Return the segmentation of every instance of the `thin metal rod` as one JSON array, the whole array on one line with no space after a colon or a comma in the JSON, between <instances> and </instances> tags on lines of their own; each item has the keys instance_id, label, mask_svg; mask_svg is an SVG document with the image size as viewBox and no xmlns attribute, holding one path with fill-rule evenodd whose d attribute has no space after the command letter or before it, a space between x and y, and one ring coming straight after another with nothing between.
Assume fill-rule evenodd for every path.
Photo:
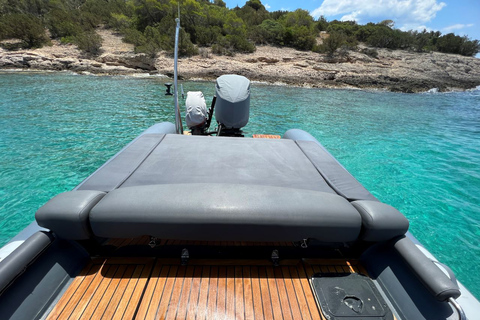
<instances>
[{"instance_id":1,"label":"thin metal rod","mask_svg":"<svg viewBox=\"0 0 480 320\"><path fill-rule=\"evenodd\" d=\"M177 70L178 60L178 44L180 25L180 19L179 17L175 19L176 23L175 43L174 58L174 91L175 111L175 115L176 133L179 134L183 134L183 127L182 123L180 110L178 102L178 74Z\"/></svg>"},{"instance_id":2,"label":"thin metal rod","mask_svg":"<svg viewBox=\"0 0 480 320\"><path fill-rule=\"evenodd\" d=\"M450 297L448 300L451 305L455 308L458 313L459 317L460 320L467 320L465 313L462 307L461 306L454 298Z\"/></svg>"}]
</instances>

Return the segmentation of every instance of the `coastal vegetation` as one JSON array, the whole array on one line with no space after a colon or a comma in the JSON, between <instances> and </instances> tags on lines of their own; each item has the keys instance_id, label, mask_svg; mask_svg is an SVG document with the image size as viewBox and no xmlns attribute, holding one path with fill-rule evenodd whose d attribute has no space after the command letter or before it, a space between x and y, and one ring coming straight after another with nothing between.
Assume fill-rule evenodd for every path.
<instances>
[{"instance_id":1,"label":"coastal vegetation","mask_svg":"<svg viewBox=\"0 0 480 320\"><path fill-rule=\"evenodd\" d=\"M429 52L434 51L472 56L480 52L480 42L451 33L443 35L438 31L403 31L394 27L394 22L390 20L360 25L353 21L327 21L323 16L316 20L305 10L268 12L260 0L250 0L242 7L228 9L222 0L59 0L0 0L0 40L17 39L16 47L34 48L49 44L51 38L58 39L63 43L73 43L86 53L96 55L100 53L102 39L94 30L101 25L110 28L123 35L124 41L134 44L136 53L145 53L153 57L161 50L173 51L175 26L173 22L180 8L182 24L180 47L180 54L184 56L197 55L201 47L211 47L213 53L221 55L233 55L238 52L246 53L255 51L256 45L267 44L323 53L331 57L335 55L348 55L348 50L357 50L358 44L363 43L374 48L400 49L416 52ZM375 49L363 49L367 55L373 57L377 55Z\"/></svg>"}]
</instances>

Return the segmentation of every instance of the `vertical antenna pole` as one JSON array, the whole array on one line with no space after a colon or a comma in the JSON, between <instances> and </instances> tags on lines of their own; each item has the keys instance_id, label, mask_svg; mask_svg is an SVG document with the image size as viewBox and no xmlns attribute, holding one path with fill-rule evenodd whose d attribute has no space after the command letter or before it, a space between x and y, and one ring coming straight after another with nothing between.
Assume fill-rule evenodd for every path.
<instances>
[{"instance_id":1,"label":"vertical antenna pole","mask_svg":"<svg viewBox=\"0 0 480 320\"><path fill-rule=\"evenodd\" d=\"M177 70L178 60L178 45L180 25L180 14L179 17L175 19L176 23L175 43L174 58L174 95L175 107L176 133L179 134L183 134L183 128L180 110L178 102L178 74ZM180 7L178 10L179 10L180 13Z\"/></svg>"}]
</instances>

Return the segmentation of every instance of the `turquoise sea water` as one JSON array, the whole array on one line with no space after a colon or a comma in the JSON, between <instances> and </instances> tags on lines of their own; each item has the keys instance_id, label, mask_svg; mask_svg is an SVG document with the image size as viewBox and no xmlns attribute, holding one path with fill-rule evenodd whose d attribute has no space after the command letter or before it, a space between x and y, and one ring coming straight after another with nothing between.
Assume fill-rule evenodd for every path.
<instances>
[{"instance_id":1,"label":"turquoise sea water","mask_svg":"<svg viewBox=\"0 0 480 320\"><path fill-rule=\"evenodd\" d=\"M394 206L404 213L410 221L412 233L441 261L451 266L457 276L476 296L480 297L480 180L480 90L458 93L416 94L279 87L254 84L252 88L251 118L246 130L248 134L259 133L282 134L290 128L300 128L310 132L363 184L380 200ZM164 95L163 78L108 77L82 76L61 73L41 74L0 72L0 245L4 244L32 221L36 210L54 195L73 188L136 136L151 125L163 121L174 122L172 98ZM186 91L203 90L209 104L214 88L213 83L189 82L183 84Z\"/></svg>"}]
</instances>

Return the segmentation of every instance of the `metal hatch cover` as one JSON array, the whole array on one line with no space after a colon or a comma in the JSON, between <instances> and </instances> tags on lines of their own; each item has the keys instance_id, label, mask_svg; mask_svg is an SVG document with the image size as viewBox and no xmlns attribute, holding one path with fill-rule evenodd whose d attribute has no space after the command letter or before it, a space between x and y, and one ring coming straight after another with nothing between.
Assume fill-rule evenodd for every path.
<instances>
[{"instance_id":1,"label":"metal hatch cover","mask_svg":"<svg viewBox=\"0 0 480 320\"><path fill-rule=\"evenodd\" d=\"M393 314L372 281L366 276L356 273L315 273L311 279L312 287L320 307L325 317L329 320L363 319L374 320L393 320Z\"/></svg>"}]
</instances>

